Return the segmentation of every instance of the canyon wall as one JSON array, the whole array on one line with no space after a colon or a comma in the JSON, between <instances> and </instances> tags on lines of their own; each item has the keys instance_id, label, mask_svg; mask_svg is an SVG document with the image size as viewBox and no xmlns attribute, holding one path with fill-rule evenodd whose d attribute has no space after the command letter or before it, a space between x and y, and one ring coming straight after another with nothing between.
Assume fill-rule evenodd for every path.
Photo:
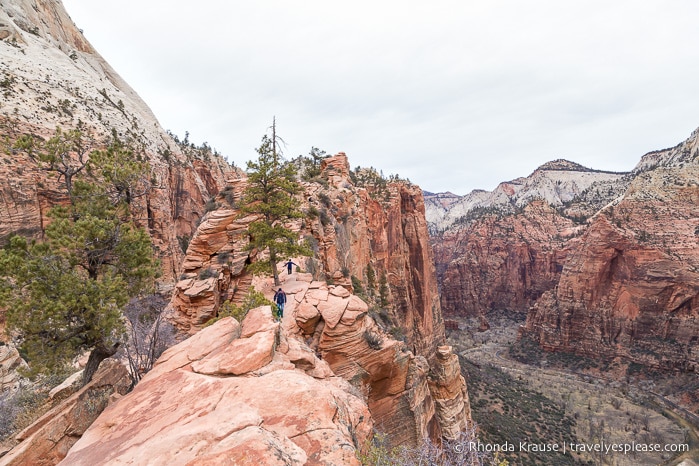
<instances>
[{"instance_id":1,"label":"canyon wall","mask_svg":"<svg viewBox=\"0 0 699 466\"><path fill-rule=\"evenodd\" d=\"M567 351L605 358L620 356L627 360L648 366L665 369L696 370L699 359L696 343L699 338L699 218L699 165L697 161L697 140L695 135L674 149L648 154L635 170L633 180L622 198L602 210L591 220L589 228L576 244L571 247L557 287L546 293L529 312L523 334L533 337L546 349Z\"/></svg>"},{"instance_id":2,"label":"canyon wall","mask_svg":"<svg viewBox=\"0 0 699 466\"><path fill-rule=\"evenodd\" d=\"M485 315L489 310L506 310L524 312L546 291L552 289L559 279L566 256L566 244L579 233L580 227L543 201L534 201L524 207L521 212L504 217L498 214L486 215L476 220L447 230L433 239L438 274L440 281L442 310L448 315L473 316Z\"/></svg>"},{"instance_id":3,"label":"canyon wall","mask_svg":"<svg viewBox=\"0 0 699 466\"><path fill-rule=\"evenodd\" d=\"M459 199L450 193L429 195L427 202L443 309L449 315L486 315L489 311L499 309L528 313L521 333L551 351L565 351L609 360L619 356L623 360L659 369L696 370L698 358L699 252L697 241L699 229L699 173L697 132L676 147L646 154L633 171L625 174L599 173L561 160L545 164L528 177L501 184L494 192L476 191Z\"/></svg>"},{"instance_id":4,"label":"canyon wall","mask_svg":"<svg viewBox=\"0 0 699 466\"><path fill-rule=\"evenodd\" d=\"M543 165L535 170L530 176L502 183L492 192L477 190L463 197L450 194L430 194L427 198L427 214L433 247L443 312L447 315L484 316L491 310L506 310L525 313L543 293L553 288L558 281L567 255L568 243L573 242L586 228L584 220L618 195L624 183L624 174L596 171L565 160L557 160Z\"/></svg>"},{"instance_id":5,"label":"canyon wall","mask_svg":"<svg viewBox=\"0 0 699 466\"><path fill-rule=\"evenodd\" d=\"M217 193L228 179L238 177L236 170L209 149L178 143L160 125L150 109L94 49L71 20L60 1L36 0L6 0L0 6L0 47L3 59L0 63L0 149L4 153L0 160L0 242L15 233L40 239L47 219L46 214L50 207L67 199L64 183L53 173L47 172L14 145L17 138L27 134L45 140L53 136L57 127L66 130L81 127L89 151L104 147L113 133L150 162L152 188L147 195L133 200L134 215L151 234L156 252L163 265L162 288L171 287L184 254L179 244L191 236L209 198ZM71 152L66 155L74 162L78 154Z\"/></svg>"}]
</instances>

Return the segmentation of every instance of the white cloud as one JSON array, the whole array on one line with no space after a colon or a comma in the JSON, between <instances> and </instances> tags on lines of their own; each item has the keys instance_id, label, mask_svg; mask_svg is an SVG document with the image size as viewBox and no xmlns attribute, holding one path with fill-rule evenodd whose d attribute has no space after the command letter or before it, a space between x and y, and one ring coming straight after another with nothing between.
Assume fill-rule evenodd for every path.
<instances>
[{"instance_id":1,"label":"white cloud","mask_svg":"<svg viewBox=\"0 0 699 466\"><path fill-rule=\"evenodd\" d=\"M160 0L107 2L64 0L66 8L90 41L151 106L163 125L182 135L187 129L195 142L205 140L241 165L255 155L253 149L275 114L290 157L308 151L311 146L348 153L352 165L372 165L388 173L400 173L430 191L448 190L464 193L474 188L492 188L500 181L529 174L536 166L555 158L567 158L599 169L630 170L644 152L680 143L699 123L699 98L692 85L699 69L699 29L693 24L699 5L685 0L555 2L551 0L518 1L514 0L417 2L411 1L354 2L216 1L189 2Z\"/></svg>"}]
</instances>

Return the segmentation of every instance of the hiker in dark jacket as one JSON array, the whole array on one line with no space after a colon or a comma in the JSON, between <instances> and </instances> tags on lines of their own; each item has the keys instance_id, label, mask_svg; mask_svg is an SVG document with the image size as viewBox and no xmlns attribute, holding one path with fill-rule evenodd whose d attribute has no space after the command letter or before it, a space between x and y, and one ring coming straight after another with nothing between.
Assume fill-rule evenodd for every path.
<instances>
[{"instance_id":1,"label":"hiker in dark jacket","mask_svg":"<svg viewBox=\"0 0 699 466\"><path fill-rule=\"evenodd\" d=\"M292 267L293 265L297 265L289 259L284 265L287 267L288 275L291 275L292 273Z\"/></svg>"},{"instance_id":2,"label":"hiker in dark jacket","mask_svg":"<svg viewBox=\"0 0 699 466\"><path fill-rule=\"evenodd\" d=\"M277 315L280 320L283 318L283 314L284 308L286 301L286 295L281 286L275 293L273 299L277 306Z\"/></svg>"}]
</instances>

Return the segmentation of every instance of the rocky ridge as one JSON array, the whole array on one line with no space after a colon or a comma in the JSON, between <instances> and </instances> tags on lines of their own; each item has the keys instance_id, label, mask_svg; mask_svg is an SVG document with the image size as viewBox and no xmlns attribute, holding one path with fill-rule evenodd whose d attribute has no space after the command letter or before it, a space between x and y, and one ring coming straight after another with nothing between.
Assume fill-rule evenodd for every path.
<instances>
[{"instance_id":1,"label":"rocky ridge","mask_svg":"<svg viewBox=\"0 0 699 466\"><path fill-rule=\"evenodd\" d=\"M589 169L571 161L560 159L543 164L528 176L501 183L492 191L475 190L464 196L455 198L451 193L440 193L426 196L426 215L432 235L446 230L458 223L464 223L486 210L497 211L505 214L515 212L534 200L542 200L554 207L559 207L569 202L586 191L594 190L606 183L620 181L626 174Z\"/></svg>"},{"instance_id":2,"label":"rocky ridge","mask_svg":"<svg viewBox=\"0 0 699 466\"><path fill-rule=\"evenodd\" d=\"M288 298L283 321L274 321L269 305L250 310L241 324L228 316L166 351L151 370L128 396L121 397L130 383L123 365L109 359L90 385L57 406L18 436L19 445L0 460L0 464L98 464L109 464L148 459L149 464L217 464L224 458L261 464L358 464L357 452L365 448L374 428L387 434L393 444L415 445L428 436L455 438L471 419L468 398L457 358L449 346L438 346L436 362L430 368L424 357L412 355L403 342L392 339L368 314L368 305L341 286L329 286L304 272L281 276ZM253 285L270 297L274 288L271 279L255 278ZM96 417L108 402L108 409Z\"/></svg>"},{"instance_id":3,"label":"rocky ridge","mask_svg":"<svg viewBox=\"0 0 699 466\"><path fill-rule=\"evenodd\" d=\"M380 202L372 198L370 190L353 185L346 156L342 153L322 161L320 181L304 183L305 210L317 213L290 225L315 243L316 259L308 260L302 267L315 273L283 274L283 288L289 297L285 313L293 313L296 327L288 330L303 340L327 362L334 373L352 382L353 386L369 391L368 403L373 419L395 444L414 445L427 436L450 435L464 427L471 420L465 382L454 368L456 358L448 347L443 347L444 335L420 189L404 183L393 183L388 188L389 195ZM190 243L183 266L185 273L177 284L170 308L171 319L182 332L193 334L208 320L216 316L223 301L239 300L252 286L265 292L271 300L272 287L255 281L244 270L245 263L261 259L247 250L246 228L252 217L240 217L236 210L223 207L206 216ZM385 275L393 306L383 310L383 317L352 292L370 292L365 270L370 263L378 275ZM244 185L242 179L226 188L236 204ZM328 277L335 285L324 285ZM445 419L441 427L437 419ZM297 257L294 262L303 264Z\"/></svg>"},{"instance_id":4,"label":"rocky ridge","mask_svg":"<svg viewBox=\"0 0 699 466\"><path fill-rule=\"evenodd\" d=\"M327 364L296 339L287 336L281 325L273 320L270 307L264 306L250 311L241 324L230 317L221 320L167 351L133 391L108 407L69 452L61 464L86 465L140 462L147 457L149 464L281 464L359 464L355 453L364 447L372 429L372 419L360 394L343 379L333 375ZM292 323L288 316L283 325Z\"/></svg>"},{"instance_id":5,"label":"rocky ridge","mask_svg":"<svg viewBox=\"0 0 699 466\"><path fill-rule=\"evenodd\" d=\"M451 435L469 422L468 396L450 348L443 346L444 334L421 192L415 185L392 182L380 198L372 189L354 188L345 155L323 160L323 184L305 184L309 213L312 207L322 214L295 226L315 239L320 259L310 264L317 275L343 286L326 290L331 304L305 297L301 301L321 313L310 337L301 330L300 338L286 338L278 329L271 339L268 328L245 335L245 326L222 337L232 350L213 358L203 358L183 371L218 379L223 369L227 378L270 377L269 390L279 386L288 373L304 379L301 391L314 393L313 380L335 380L314 392L327 401L338 394L328 385L337 384L346 392L347 384L332 375L334 370L351 374L356 387L371 386L368 401L375 418L396 434L394 442L415 443L425 436ZM24 133L47 139L59 127L67 129L80 125L94 148L102 147L113 132L149 158L155 189L133 204L150 233L164 269L162 289L180 277L172 306L181 317L184 306L175 307L188 299L187 312L204 312L188 322L181 319L177 322L194 334L206 317L215 315L221 300L238 297L253 281L241 268L244 263L257 257L242 254L244 239L229 215L217 210L205 217L184 262L181 247L192 234L208 199L217 195L221 205L236 196L240 174L212 152L179 143L161 128L147 106L90 45L68 17L60 1L7 0L0 10L0 45L4 57L0 65L0 126L5 154L0 165L0 240L15 232L40 238L50 206L66 201L60 181L47 176L26 155L13 149L14 140ZM329 452L313 434L297 436L303 445L284 443L282 450L275 448L280 434L255 430L242 419L246 437L229 438L234 447L253 441L264 455L278 452L285 460L302 462L322 457L345 464L370 420L351 397L345 399L354 427L350 448L335 448L347 440L347 429L341 421ZM392 306L378 322L363 310L361 299L343 294L354 290L352 276L368 286L368 265L385 278ZM361 344L368 345L366 334L380 337L381 347L372 358ZM223 223L223 242L208 243L206 227L219 228ZM206 448L205 461L217 461L221 452ZM79 429L64 428L73 442L84 426ZM180 373L171 376L187 384L193 376ZM310 351L305 341L318 335L317 345ZM296 422L289 412L278 423ZM342 313L334 307L344 301L349 302ZM213 271L216 275L201 280L203 271ZM331 365L314 355L314 351L333 361ZM347 351L338 341L345 341L353 351ZM299 329L310 324L293 322ZM59 450L65 453L67 441ZM187 341L196 342L199 334Z\"/></svg>"},{"instance_id":6,"label":"rocky ridge","mask_svg":"<svg viewBox=\"0 0 699 466\"><path fill-rule=\"evenodd\" d=\"M303 207L307 214L306 218L289 223L289 227L296 230L312 244L317 257L301 265L312 272L316 278L326 279L354 290L354 283L360 285L364 293L377 295L381 275L385 276L391 305L386 308L386 324L403 334L414 352L430 359L435 355L437 346L445 340L432 254L424 213L424 203L420 189L416 186L401 182L389 183L386 189L389 197L374 198L370 188L355 186L351 178L346 154L341 153L323 160L319 182L304 182ZM207 214L190 242L172 303L175 324L184 332L195 333L206 320L216 315L219 304L226 299L234 299L246 293L250 278L244 270L245 263L258 259L254 252L246 251L246 228L252 217L241 218L223 197L228 195L234 205L239 201L246 181L238 180L229 184L219 197L220 208ZM366 272L369 265L376 275L371 286Z\"/></svg>"}]
</instances>

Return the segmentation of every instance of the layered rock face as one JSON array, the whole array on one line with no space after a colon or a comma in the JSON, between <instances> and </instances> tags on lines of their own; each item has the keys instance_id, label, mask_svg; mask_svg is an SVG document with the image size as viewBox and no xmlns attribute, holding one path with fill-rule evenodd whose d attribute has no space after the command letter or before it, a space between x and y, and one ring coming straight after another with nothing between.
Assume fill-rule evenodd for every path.
<instances>
[{"instance_id":1,"label":"layered rock face","mask_svg":"<svg viewBox=\"0 0 699 466\"><path fill-rule=\"evenodd\" d=\"M569 351L598 358L620 357L628 361L663 369L696 370L699 333L697 314L699 283L697 234L699 230L697 132L677 147L647 154L633 171L624 175L583 170L561 160L544 165L526 179L500 185L493 193L476 192L459 200L438 195L428 200L438 273L442 290L442 308L448 313L478 315L495 308L529 312L521 334L537 340L544 349ZM592 175L595 181L572 189L571 180L583 180ZM510 203L497 201L509 195Z\"/></svg>"},{"instance_id":2,"label":"layered rock face","mask_svg":"<svg viewBox=\"0 0 699 466\"><path fill-rule=\"evenodd\" d=\"M571 246L558 286L544 295L530 311L523 333L537 339L544 348L576 352L599 357L621 356L630 361L666 369L696 370L699 359L696 343L699 338L699 248L697 241L699 226L699 167L696 162L697 140L694 136L676 148L646 156L635 171L635 176L623 198L600 212L592 221L589 228L576 244Z\"/></svg>"},{"instance_id":3,"label":"layered rock face","mask_svg":"<svg viewBox=\"0 0 699 466\"><path fill-rule=\"evenodd\" d=\"M395 340L380 328L368 314L368 304L341 286L328 286L323 282L313 281L311 275L299 273L284 277L282 287L289 297L284 313L294 320L287 329L290 334L305 342L328 364L333 373L349 381L361 392L365 394L370 412L376 428L387 435L393 445L415 445L428 436L438 437L441 431L435 416L435 406L427 383L429 366L424 356L415 356L403 342ZM456 423L464 428L464 418L459 418ZM456 380L460 389L462 381Z\"/></svg>"},{"instance_id":4,"label":"layered rock face","mask_svg":"<svg viewBox=\"0 0 699 466\"><path fill-rule=\"evenodd\" d=\"M500 309L524 312L546 291L552 289L559 279L567 253L568 241L574 241L586 227L579 221L588 217L621 193L625 182L623 174L595 171L565 160L557 160L541 166L528 177L502 183L492 192L477 190L456 200L453 194L432 194L427 197L427 217L430 224L438 280L440 285L442 311L448 315L483 315L491 310Z\"/></svg>"},{"instance_id":5,"label":"layered rock face","mask_svg":"<svg viewBox=\"0 0 699 466\"><path fill-rule=\"evenodd\" d=\"M390 311L395 322L403 331L414 352L430 359L434 356L437 347L445 339L433 259L425 217L424 199L418 186L403 182L388 183L381 192L372 183L363 183L360 177L351 178L347 157L342 153L323 160L321 176L329 180L329 188L318 184L307 184L306 195L311 205L321 212L320 217L307 222L306 227L316 240L324 274L349 285L349 276L354 276L367 285L367 267L370 263L378 279L385 274L390 290Z\"/></svg>"},{"instance_id":6,"label":"layered rock face","mask_svg":"<svg viewBox=\"0 0 699 466\"><path fill-rule=\"evenodd\" d=\"M371 418L363 400L352 394L353 390L347 382L336 376L307 348L303 349L298 341L289 339L273 319L270 308L266 306L252 310L240 326L233 318L225 318L167 351L130 394L110 405L75 445L61 464L82 465L142 463L145 459L152 465L217 464L271 464L288 465L317 464L359 464L355 452L364 446L372 428Z\"/></svg>"},{"instance_id":7,"label":"layered rock face","mask_svg":"<svg viewBox=\"0 0 699 466\"><path fill-rule=\"evenodd\" d=\"M379 198L367 188L356 186L351 178L346 156L339 154L323 160L321 176L326 183L305 183L304 210L317 213L291 225L315 245L318 259L305 261L295 257L294 262L315 273L282 274L283 288L289 297L285 314L292 313L296 327L288 330L305 341L326 360L334 373L352 382L355 387L368 392L368 405L377 426L389 435L393 443L415 445L428 436L437 437L442 433L449 435L465 427L471 418L464 382L458 373L445 369L436 349L444 340L444 330L438 299L420 189L405 183L390 183ZM206 215L190 244L183 266L185 273L178 284L170 307L171 319L181 331L192 334L217 313L222 302L228 299L237 300L249 290L253 280L244 271L244 263L260 259L245 250L247 225L253 218L240 217L236 211L223 208ZM366 302L351 293L356 285L362 286L364 293L371 293L366 274L369 263L377 276L385 276L391 305L386 311L394 326L375 321ZM227 194L237 203L244 182L227 187ZM271 286L256 279L254 288L264 290L270 300L273 293ZM434 376L440 397L433 397L428 382ZM404 334L405 342L394 339L392 335ZM336 285L325 285L328 278ZM444 419L446 424L440 426L438 419Z\"/></svg>"},{"instance_id":8,"label":"layered rock face","mask_svg":"<svg viewBox=\"0 0 699 466\"><path fill-rule=\"evenodd\" d=\"M149 231L163 266L163 285L172 284L183 255L177 239L190 237L208 199L220 190L226 179L238 176L221 157L178 144L161 127L148 107L91 46L69 17L60 1L36 0L6 0L0 6L0 46L3 58L0 62L0 90L3 96L0 106L0 134L7 155L0 159L0 242L12 233L41 238L48 208L67 199L62 181L42 170L26 154L12 149L15 140L24 133L47 140L59 126L64 130L75 128L80 121L90 149L102 148L113 131L145 156L151 164L154 189L133 203L136 216ZM76 158L78 154L72 153L68 157Z\"/></svg>"},{"instance_id":9,"label":"layered rock face","mask_svg":"<svg viewBox=\"0 0 699 466\"><path fill-rule=\"evenodd\" d=\"M440 280L442 308L447 315L476 316L485 315L489 310L502 309L524 312L545 292L553 288L559 279L566 256L566 244L578 234L581 228L543 201L534 201L522 209L521 213L505 217L498 215L488 215L459 227L454 227L434 238L435 259Z\"/></svg>"},{"instance_id":10,"label":"layered rock face","mask_svg":"<svg viewBox=\"0 0 699 466\"><path fill-rule=\"evenodd\" d=\"M349 174L349 164L344 153L323 160L321 176L328 186L318 183L304 183L304 210L315 213L290 225L313 243L318 260L305 264L300 259L295 262L313 268L316 278L329 279L352 290L352 276L368 287L367 267L370 263L375 273L374 289L365 291L376 294L381 274L386 277L390 301L389 311L396 326L400 328L414 352L430 359L435 355L436 347L445 340L432 254L424 212L424 202L419 187L402 182L389 183L379 200L369 189L354 185ZM176 287L173 303L175 323L185 332L193 333L207 320L215 316L221 301L247 293L249 279L243 269L245 263L258 259L245 250L247 243L246 230L253 217L240 218L237 211L223 207L206 215L191 241L182 268L184 273ZM239 201L245 182L241 180L228 184L226 194L232 197L233 203Z\"/></svg>"}]
</instances>

